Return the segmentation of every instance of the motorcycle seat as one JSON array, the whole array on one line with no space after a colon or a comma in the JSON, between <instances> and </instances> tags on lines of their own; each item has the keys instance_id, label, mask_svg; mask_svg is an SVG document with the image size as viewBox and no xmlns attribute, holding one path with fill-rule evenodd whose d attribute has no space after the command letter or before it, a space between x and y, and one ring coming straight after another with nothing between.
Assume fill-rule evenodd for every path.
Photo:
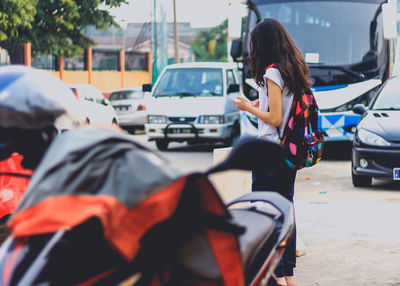
<instances>
[{"instance_id":1,"label":"motorcycle seat","mask_svg":"<svg viewBox=\"0 0 400 286\"><path fill-rule=\"evenodd\" d=\"M246 231L238 237L242 260L243 269L246 274L249 271L258 253L258 250L262 248L273 234L276 227L275 221L267 215L248 209L234 209L229 211L233 218L232 223L245 227ZM190 273L203 278L203 279L218 280L222 278L210 247L205 233L202 233L192 238L190 241L182 246L179 252L179 259L183 268Z\"/></svg>"}]
</instances>

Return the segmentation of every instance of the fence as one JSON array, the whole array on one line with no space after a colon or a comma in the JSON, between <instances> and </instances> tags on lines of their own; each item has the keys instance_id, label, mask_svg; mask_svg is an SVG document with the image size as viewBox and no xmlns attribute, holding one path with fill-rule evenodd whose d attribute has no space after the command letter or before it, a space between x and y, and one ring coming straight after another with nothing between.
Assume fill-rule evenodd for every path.
<instances>
[{"instance_id":1,"label":"fence","mask_svg":"<svg viewBox=\"0 0 400 286\"><path fill-rule=\"evenodd\" d=\"M103 92L107 92L126 87L139 87L146 83L151 83L152 79L151 63L152 59L151 53L126 52L123 50L116 51L108 50L93 50L90 48L86 50L84 55L80 55L73 58L56 57L51 55L44 55L39 58L31 58L31 45L28 43L24 45L24 61L25 65L49 70L67 84L73 84L84 83L93 85Z\"/></svg>"}]
</instances>

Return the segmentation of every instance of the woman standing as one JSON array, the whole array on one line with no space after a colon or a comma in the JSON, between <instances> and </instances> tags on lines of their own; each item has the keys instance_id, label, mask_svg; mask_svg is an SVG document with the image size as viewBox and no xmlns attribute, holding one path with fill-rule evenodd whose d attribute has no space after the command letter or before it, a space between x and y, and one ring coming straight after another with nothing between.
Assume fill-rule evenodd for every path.
<instances>
[{"instance_id":1,"label":"woman standing","mask_svg":"<svg viewBox=\"0 0 400 286\"><path fill-rule=\"evenodd\" d=\"M310 83L308 67L300 51L287 31L281 23L273 19L267 18L257 24L251 33L250 46L250 53L247 59L249 69L256 83L259 87L259 99L251 101L239 96L234 101L238 109L249 112L258 118L258 137L265 140L279 142L287 122L294 96L300 96L308 90ZM278 177L267 174L253 173L252 191L277 191L292 202L294 194L294 183L297 171L288 168L280 172ZM278 278L278 284L285 286L294 286L294 280L293 269L296 265L296 232L294 237L284 253L275 273Z\"/></svg>"}]
</instances>

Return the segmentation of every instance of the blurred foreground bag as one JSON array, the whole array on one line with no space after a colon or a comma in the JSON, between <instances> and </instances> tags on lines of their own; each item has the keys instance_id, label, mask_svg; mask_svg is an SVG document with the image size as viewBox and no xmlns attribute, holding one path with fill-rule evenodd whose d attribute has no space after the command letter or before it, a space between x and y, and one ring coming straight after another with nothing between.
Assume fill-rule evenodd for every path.
<instances>
[{"instance_id":1,"label":"blurred foreground bag","mask_svg":"<svg viewBox=\"0 0 400 286\"><path fill-rule=\"evenodd\" d=\"M115 285L123 279L140 272L140 285L208 285L245 285L237 236L241 229L227 222L231 217L217 193L205 175L195 174L183 176L158 155L133 141L128 135L109 129L84 128L63 133L55 139L32 178L29 186L15 214L9 223L13 236L16 249L23 249L32 242L29 252L17 251L19 256L29 255L34 249L33 244L49 241L48 234L67 230L64 238L53 248L36 281L45 283L45 276L56 285L98 285ZM187 250L184 245L193 238L201 235L205 238L205 247L214 254L218 280L208 281L187 270L181 261ZM27 263L15 264L22 260L12 255L0 257L0 271L4 286L13 284L27 271Z\"/></svg>"}]
</instances>

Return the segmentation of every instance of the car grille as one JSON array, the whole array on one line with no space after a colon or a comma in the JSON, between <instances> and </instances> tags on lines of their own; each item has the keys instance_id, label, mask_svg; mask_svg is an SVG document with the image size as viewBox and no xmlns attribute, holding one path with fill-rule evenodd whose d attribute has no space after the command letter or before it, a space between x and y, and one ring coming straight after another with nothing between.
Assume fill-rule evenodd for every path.
<instances>
[{"instance_id":1,"label":"car grille","mask_svg":"<svg viewBox=\"0 0 400 286\"><path fill-rule=\"evenodd\" d=\"M191 123L195 121L196 119L196 117L169 117L170 122L177 123Z\"/></svg>"},{"instance_id":2,"label":"car grille","mask_svg":"<svg viewBox=\"0 0 400 286\"><path fill-rule=\"evenodd\" d=\"M174 128L170 127L169 129L168 127L168 134L195 134L195 132L190 128ZM204 134L204 129L197 129L197 134ZM163 133L165 133L165 129L161 129Z\"/></svg>"}]
</instances>

